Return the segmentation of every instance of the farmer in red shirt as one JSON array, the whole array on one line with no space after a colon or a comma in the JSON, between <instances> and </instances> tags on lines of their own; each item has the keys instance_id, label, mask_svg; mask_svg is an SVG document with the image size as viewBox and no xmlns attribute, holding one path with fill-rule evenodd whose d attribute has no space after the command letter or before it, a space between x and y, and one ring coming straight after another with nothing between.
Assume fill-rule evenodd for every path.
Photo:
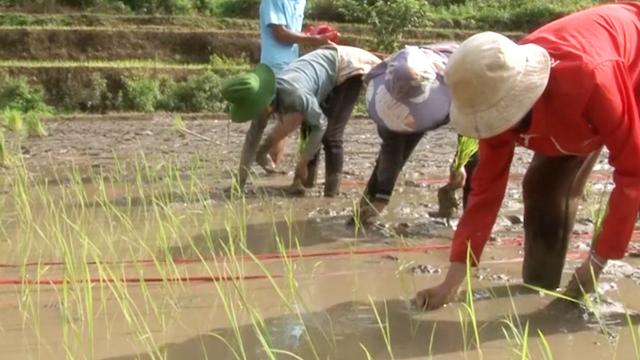
<instances>
[{"instance_id":1,"label":"farmer in red shirt","mask_svg":"<svg viewBox=\"0 0 640 360\"><path fill-rule=\"evenodd\" d=\"M622 259L630 239L640 205L640 118L638 104L640 86L640 3L621 2L587 9L553 22L530 34L517 44L496 33L480 33L466 40L451 57L447 67L446 80L452 93L451 120L460 134L480 138L480 161L473 177L469 201L454 236L450 259L451 264L445 280L438 286L418 292L416 299L417 305L427 310L439 308L452 299L466 275L465 266L468 251L473 266L477 263L496 219L506 188L515 146L523 146L536 152L523 181L525 246L523 282L548 289L556 289L559 285L570 234L574 223L578 202L588 177L602 148L608 148L615 186L611 194L601 230L596 236L590 255L576 270L566 290L567 295L576 298L594 289L592 270L597 280L608 259Z\"/></svg>"}]
</instances>

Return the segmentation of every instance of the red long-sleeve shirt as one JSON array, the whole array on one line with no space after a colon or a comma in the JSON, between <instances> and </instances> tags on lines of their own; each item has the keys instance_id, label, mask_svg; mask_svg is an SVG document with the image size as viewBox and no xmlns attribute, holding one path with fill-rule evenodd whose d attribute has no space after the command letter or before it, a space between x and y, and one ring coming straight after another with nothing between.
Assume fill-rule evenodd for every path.
<instances>
[{"instance_id":1,"label":"red long-sleeve shirt","mask_svg":"<svg viewBox=\"0 0 640 360\"><path fill-rule=\"evenodd\" d=\"M640 205L640 116L638 106L640 91L640 4L626 2L594 7L568 16L551 23L525 37L520 43L534 43L546 49L553 60L549 83L543 94L533 107L530 128L524 133L511 130L494 137L480 141L480 160L472 179L472 189L468 203L454 236L450 260L456 262L465 262L468 243L475 259L479 259L496 219L506 189L515 146L520 145L547 156L586 155L605 145L609 151L609 161L614 169L613 179L615 186L610 196L607 213L595 249L596 253L605 258L615 259L623 257L632 233Z\"/></svg>"}]
</instances>

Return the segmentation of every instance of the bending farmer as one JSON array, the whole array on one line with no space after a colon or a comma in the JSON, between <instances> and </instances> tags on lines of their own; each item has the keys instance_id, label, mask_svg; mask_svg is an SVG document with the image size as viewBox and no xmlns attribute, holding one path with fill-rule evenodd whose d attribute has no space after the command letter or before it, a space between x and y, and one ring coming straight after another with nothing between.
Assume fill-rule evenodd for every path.
<instances>
[{"instance_id":1,"label":"bending farmer","mask_svg":"<svg viewBox=\"0 0 640 360\"><path fill-rule=\"evenodd\" d=\"M426 309L435 309L450 301L464 279L468 248L473 266L477 263L496 219L506 188L515 145L525 146L535 152L523 181L525 248L523 271L523 282L547 289L555 289L559 286L570 235L583 188L603 146L607 147L615 185L610 197L600 233L596 235L590 255L576 270L566 290L568 296L577 297L595 288L592 270L596 281L608 260L623 258L634 227L640 203L640 113L638 107L640 84L640 4L620 2L591 8L568 16L544 26L526 37L518 44L496 33L480 33L466 40L448 61L446 80L452 95L451 120L459 133L480 139L480 160L473 177L469 201L454 236L450 259L451 265L445 280L439 286L417 293L417 304Z\"/></svg>"},{"instance_id":2,"label":"bending farmer","mask_svg":"<svg viewBox=\"0 0 640 360\"><path fill-rule=\"evenodd\" d=\"M307 134L295 172L294 182L290 190L295 193L304 193L304 188L313 186L315 175L313 170L321 145L324 145L326 168L325 196L333 196L337 194L343 167L343 133L361 89L363 75L380 62L378 58L364 50L346 46L329 46L309 53L295 61L275 78L272 69L260 64L254 71L228 79L223 85L222 96L231 103L230 110L231 119L235 122L252 121L243 146L238 177L238 185L244 189L250 167L257 157L259 165L265 166L271 147L301 125L305 126ZM277 114L280 122L261 144L261 138L271 114Z\"/></svg>"},{"instance_id":3,"label":"bending farmer","mask_svg":"<svg viewBox=\"0 0 640 360\"><path fill-rule=\"evenodd\" d=\"M367 223L383 210L389 201L397 178L404 165L425 133L448 123L450 100L449 92L444 82L443 76L448 58L458 45L455 44L436 44L431 46L419 47L411 46L397 52L375 67L364 79L368 83L367 96L367 106L369 115L375 122L382 142L375 165L358 208L354 213L352 222Z\"/></svg>"}]
</instances>

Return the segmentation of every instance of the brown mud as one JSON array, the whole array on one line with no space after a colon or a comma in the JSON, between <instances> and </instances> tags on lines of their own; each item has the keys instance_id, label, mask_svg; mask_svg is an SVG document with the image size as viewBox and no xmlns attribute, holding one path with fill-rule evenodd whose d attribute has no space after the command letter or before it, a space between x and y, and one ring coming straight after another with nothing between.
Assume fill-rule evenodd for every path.
<instances>
[{"instance_id":1,"label":"brown mud","mask_svg":"<svg viewBox=\"0 0 640 360\"><path fill-rule=\"evenodd\" d=\"M522 198L519 183L531 154L517 150L507 195L481 267L472 272L474 316L469 316L464 290L453 304L433 313L418 312L410 303L416 291L441 282L448 265L448 248L453 230L441 219L428 216L436 207L437 188L444 184L457 137L448 127L425 136L400 176L391 204L374 228L355 230L344 225L361 193L380 145L372 121L354 118L347 127L344 192L336 199L321 198L321 184L305 198L289 198L280 190L291 181L291 174L267 178L258 168L245 200L230 201L227 191L247 127L212 118L187 117L186 126L192 134L180 135L168 114L114 118L53 119L47 122L50 136L37 139L8 138L10 152L22 152L29 177L47 191L30 195L36 228L45 230L55 211L48 211L47 204L61 204L74 223L106 257L96 260L117 262L149 259L154 252L174 258L175 274L192 279L177 283L125 283L126 297L119 297L103 282L95 282L88 298L95 300L89 318L69 312L74 302L66 286L2 285L8 279L62 279L70 275L69 265L61 266L61 250L43 245L36 235L23 233L19 207L11 197L12 169L0 170L1 235L6 240L0 243L0 345L6 359L61 358L135 359L146 358L191 359L397 359L520 358L524 348L531 359L544 359L545 340L555 358L634 358L640 305L636 296L640 282L639 247L634 239L628 256L610 266L601 282L600 296L589 309L567 304L521 286L522 230ZM595 194L611 187L610 172L603 155L596 167L588 194L579 214L564 276L564 283L588 251ZM120 263L122 277L151 279L164 277L160 267L142 263ZM154 216L150 211L158 200L179 226L167 244L158 241L168 218ZM188 197L166 178L199 179L206 190L201 196ZM228 253L236 240L233 226L242 212L246 252ZM203 281L208 273L236 274L242 278L227 282ZM105 210L104 198L132 225L125 228ZM296 141L291 139L285 169L292 170ZM131 228L151 252L131 246ZM87 195L85 201L66 197L79 185ZM143 163L150 169L141 180L136 167ZM87 266L91 276L99 276L96 264ZM205 253L205 261L178 261L195 258ZM86 339L87 329L92 330L93 342ZM148 193L161 194L149 201Z\"/></svg>"}]
</instances>

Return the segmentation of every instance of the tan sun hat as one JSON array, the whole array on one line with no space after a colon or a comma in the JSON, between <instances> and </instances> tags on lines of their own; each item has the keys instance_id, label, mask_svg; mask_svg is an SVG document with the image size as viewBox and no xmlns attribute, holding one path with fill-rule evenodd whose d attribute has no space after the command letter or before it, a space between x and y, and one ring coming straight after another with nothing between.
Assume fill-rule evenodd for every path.
<instances>
[{"instance_id":1,"label":"tan sun hat","mask_svg":"<svg viewBox=\"0 0 640 360\"><path fill-rule=\"evenodd\" d=\"M453 125L460 134L475 138L488 138L499 134L513 127L527 114L544 91L548 83L551 61L546 49L534 44L518 45L505 36L492 32L484 32L475 35L463 42L450 58L446 70L445 80L451 92L452 100L450 111L450 118Z\"/></svg>"}]
</instances>

